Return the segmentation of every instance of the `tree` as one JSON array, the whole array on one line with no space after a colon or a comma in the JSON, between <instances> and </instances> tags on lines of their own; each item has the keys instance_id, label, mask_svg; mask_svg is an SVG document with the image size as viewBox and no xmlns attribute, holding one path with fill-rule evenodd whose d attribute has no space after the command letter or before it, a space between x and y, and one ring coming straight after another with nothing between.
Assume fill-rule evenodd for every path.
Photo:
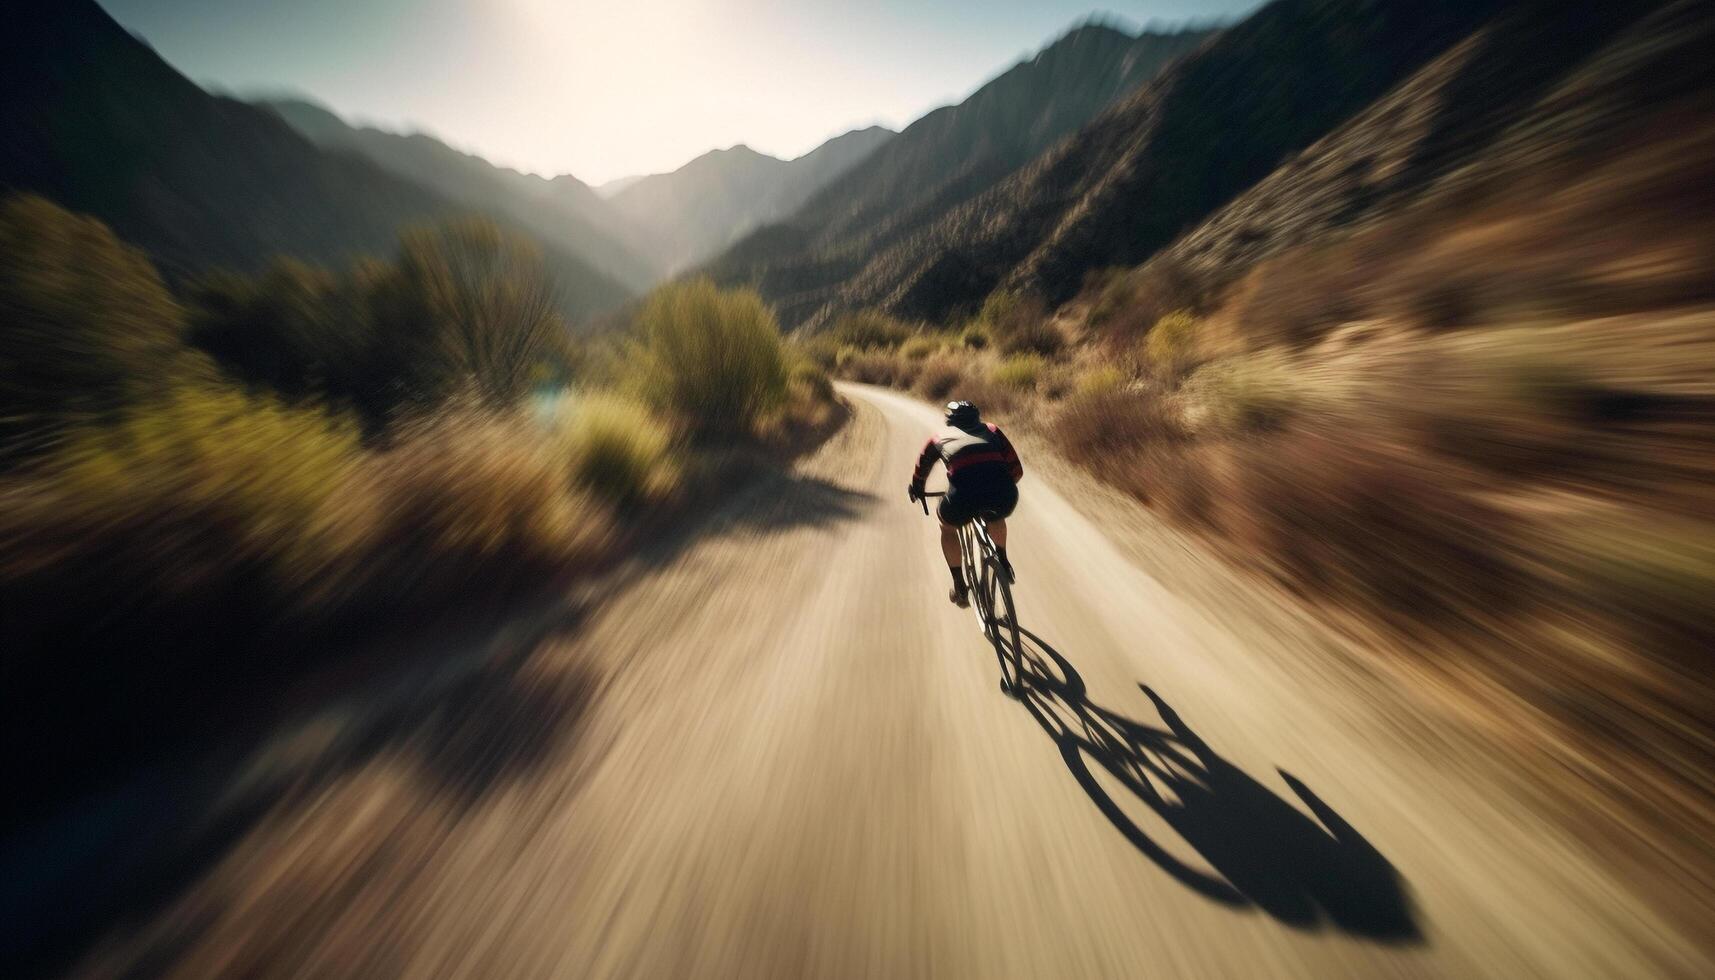
<instances>
[{"instance_id":1,"label":"tree","mask_svg":"<svg viewBox=\"0 0 1715 980\"><path fill-rule=\"evenodd\" d=\"M66 425L108 416L131 401L141 391L159 384L182 351L183 325L182 312L162 283L154 266L141 252L122 244L102 222L70 213L35 195L13 195L0 202L0 460L16 460L43 444Z\"/></svg>"},{"instance_id":2,"label":"tree","mask_svg":"<svg viewBox=\"0 0 1715 980\"><path fill-rule=\"evenodd\" d=\"M469 219L404 234L397 266L401 285L432 323L441 379L468 383L481 400L496 406L511 405L528 392L539 367L555 353L555 341L565 328L556 311L556 291L543 267L539 251L526 240L503 233L492 221Z\"/></svg>"}]
</instances>

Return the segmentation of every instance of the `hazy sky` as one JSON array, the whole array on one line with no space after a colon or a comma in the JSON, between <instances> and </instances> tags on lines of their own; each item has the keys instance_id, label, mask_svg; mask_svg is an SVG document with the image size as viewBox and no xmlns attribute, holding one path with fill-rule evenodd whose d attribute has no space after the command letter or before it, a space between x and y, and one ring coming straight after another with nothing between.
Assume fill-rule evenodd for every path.
<instances>
[{"instance_id":1,"label":"hazy sky","mask_svg":"<svg viewBox=\"0 0 1715 980\"><path fill-rule=\"evenodd\" d=\"M593 184L628 174L669 171L708 149L742 143L786 158L799 155L839 132L876 122L899 128L933 107L953 102L1092 12L1091 0L102 0L104 7L184 73L205 85L247 93L288 90L308 95L353 119L392 129L421 128L499 163L548 174L569 172ZM1261 0L1119 0L1108 10L1132 22L1233 16Z\"/></svg>"}]
</instances>

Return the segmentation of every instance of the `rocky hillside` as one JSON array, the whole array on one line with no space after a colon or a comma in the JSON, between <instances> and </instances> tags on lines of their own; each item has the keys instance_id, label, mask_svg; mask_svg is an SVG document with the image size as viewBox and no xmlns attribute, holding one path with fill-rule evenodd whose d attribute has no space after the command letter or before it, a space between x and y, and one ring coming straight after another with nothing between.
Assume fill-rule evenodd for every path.
<instances>
[{"instance_id":1,"label":"rocky hillside","mask_svg":"<svg viewBox=\"0 0 1715 980\"><path fill-rule=\"evenodd\" d=\"M1485 25L1338 129L1286 163L1153 258L1150 266L1173 265L1210 286L1228 283L1261 260L1330 235L1356 232L1413 204L1453 203L1491 190L1497 181L1520 181L1570 161L1593 162L1623 148L1660 139L1664 116L1680 110L1708 114L1715 67L1694 53L1715 43L1715 18L1695 15L1696 4L1574 2L1545 8L1519 7Z\"/></svg>"}]
</instances>

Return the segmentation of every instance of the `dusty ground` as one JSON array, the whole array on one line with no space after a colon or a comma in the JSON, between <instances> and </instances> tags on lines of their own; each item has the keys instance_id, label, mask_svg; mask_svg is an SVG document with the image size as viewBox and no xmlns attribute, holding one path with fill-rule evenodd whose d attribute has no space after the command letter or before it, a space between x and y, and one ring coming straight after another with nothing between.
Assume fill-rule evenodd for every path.
<instances>
[{"instance_id":1,"label":"dusty ground","mask_svg":"<svg viewBox=\"0 0 1715 980\"><path fill-rule=\"evenodd\" d=\"M1336 653L1308 622L1245 595L1214 595L1201 558L1163 534L1161 551L1127 555L1033 467L1013 529L1020 615L1041 673L1026 705L1000 694L994 654L969 615L949 606L928 520L904 499L909 463L933 414L901 394L849 386L855 419L814 458L726 506L707 535L639 569L585 621L546 631L526 656L484 672L438 709L397 714L393 733L330 770L324 762L342 724L336 717L287 732L250 767L256 780L292 773L298 787L150 915L116 926L73 967L78 975L273 976L1378 976L1706 976L1715 971L1708 947L1673 925L1601 856L1533 807L1513 774L1539 762L1501 749Z\"/></svg>"}]
</instances>

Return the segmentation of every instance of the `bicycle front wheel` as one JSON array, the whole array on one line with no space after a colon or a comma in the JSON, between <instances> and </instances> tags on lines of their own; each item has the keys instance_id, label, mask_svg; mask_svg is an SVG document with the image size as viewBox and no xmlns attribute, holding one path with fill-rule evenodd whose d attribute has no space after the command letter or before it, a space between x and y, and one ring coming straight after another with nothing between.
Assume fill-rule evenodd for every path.
<instances>
[{"instance_id":1,"label":"bicycle front wheel","mask_svg":"<svg viewBox=\"0 0 1715 980\"><path fill-rule=\"evenodd\" d=\"M985 636L996 639L995 626L995 598L995 570L992 564L984 561L979 569L972 572L972 583L973 603L980 626Z\"/></svg>"}]
</instances>

